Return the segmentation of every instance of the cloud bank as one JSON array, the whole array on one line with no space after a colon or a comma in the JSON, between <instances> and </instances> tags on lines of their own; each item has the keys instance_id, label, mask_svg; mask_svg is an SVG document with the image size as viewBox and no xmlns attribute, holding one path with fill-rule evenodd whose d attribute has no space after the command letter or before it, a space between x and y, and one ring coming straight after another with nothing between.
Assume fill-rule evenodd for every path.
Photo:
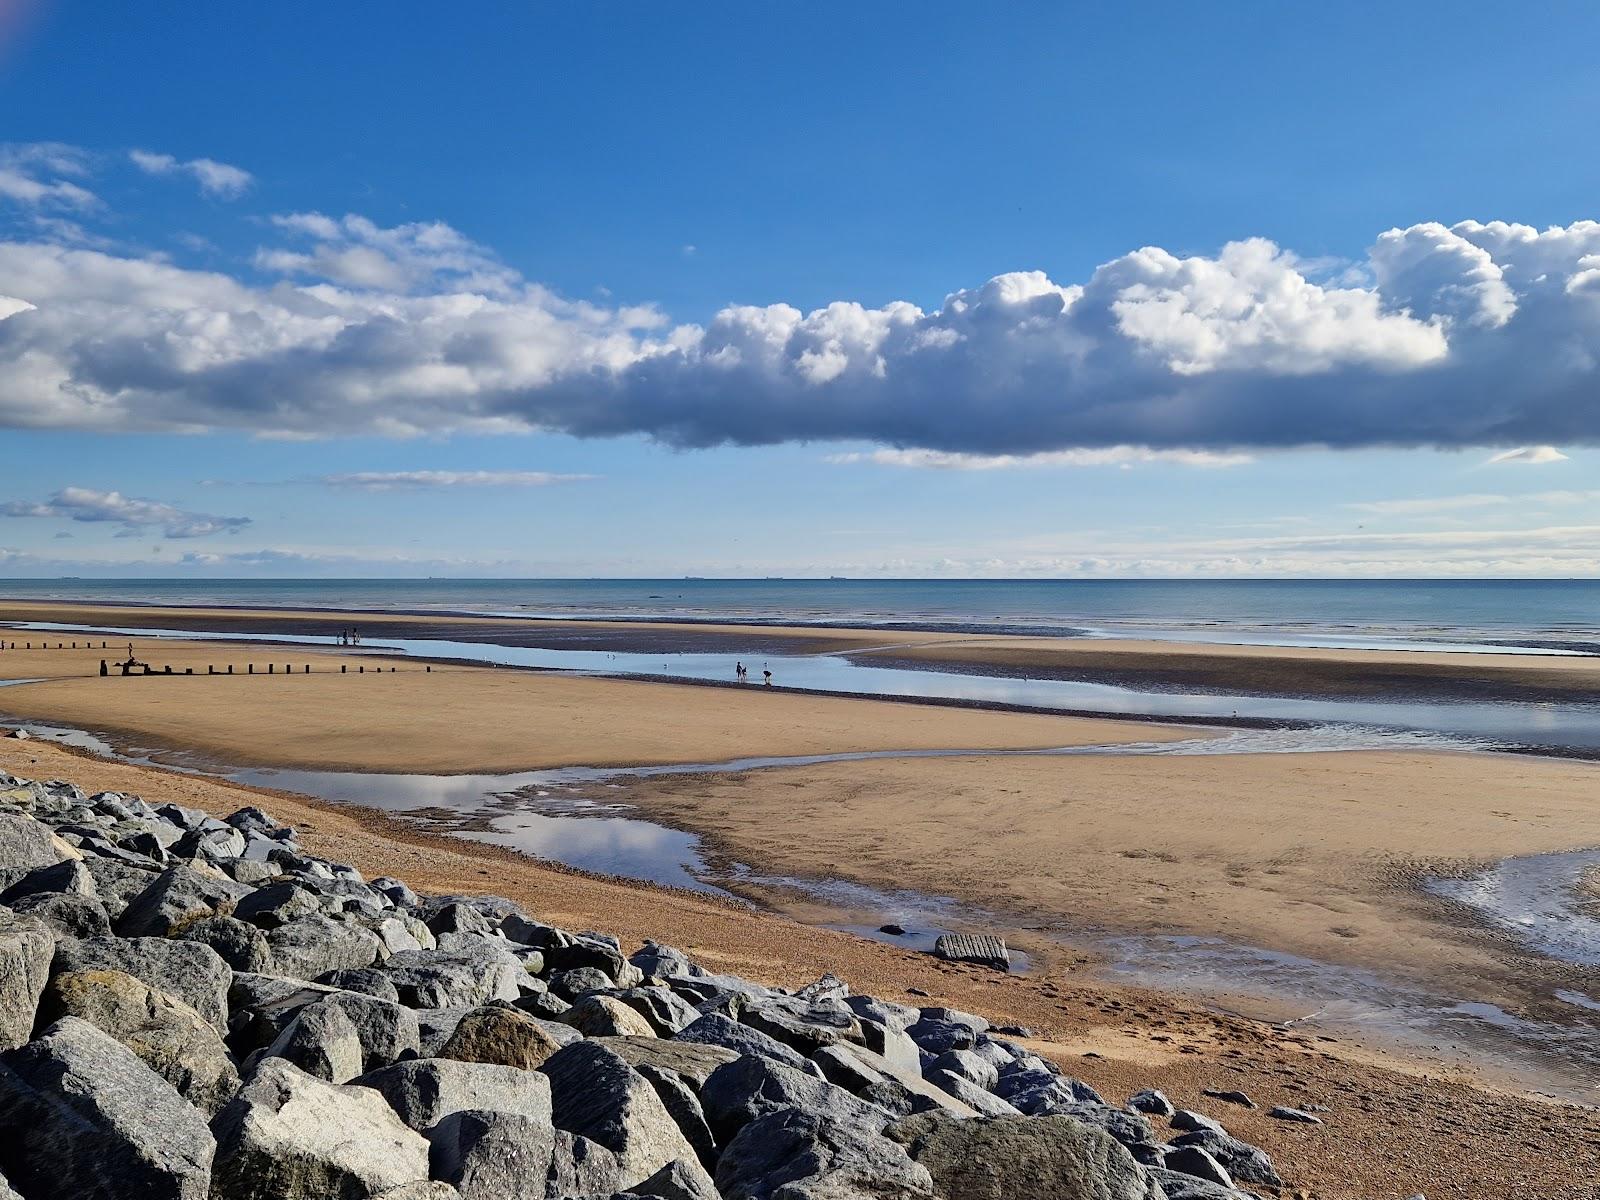
<instances>
[{"instance_id":1,"label":"cloud bank","mask_svg":"<svg viewBox=\"0 0 1600 1200\"><path fill-rule=\"evenodd\" d=\"M0 503L0 516L27 518L54 518L86 523L114 523L123 527L119 536L137 535L151 528L160 528L167 539L184 539L236 532L252 524L250 518L217 516L183 510L170 504L124 496L116 491L104 491L74 486L61 489L42 502L15 501Z\"/></svg>"},{"instance_id":2,"label":"cloud bank","mask_svg":"<svg viewBox=\"0 0 1600 1200\"><path fill-rule=\"evenodd\" d=\"M726 307L702 325L674 323L656 309L571 302L528 280L449 226L429 222L386 228L360 217L304 213L275 217L248 270L220 273L48 239L0 243L0 427L108 430L241 430L269 436L554 431L581 437L640 435L677 447L849 440L984 463L1067 452L1183 451L1225 456L1299 446L1527 447L1507 461L1551 461L1551 446L1600 443L1600 222L1542 229L1499 222L1427 223L1380 233L1362 261L1344 265L1335 280L1262 238L1231 243L1209 258L1145 247L1104 264L1079 283L1058 283L1039 270L1003 274L924 309L906 301L872 308L844 299L807 313L785 304Z\"/></svg>"}]
</instances>

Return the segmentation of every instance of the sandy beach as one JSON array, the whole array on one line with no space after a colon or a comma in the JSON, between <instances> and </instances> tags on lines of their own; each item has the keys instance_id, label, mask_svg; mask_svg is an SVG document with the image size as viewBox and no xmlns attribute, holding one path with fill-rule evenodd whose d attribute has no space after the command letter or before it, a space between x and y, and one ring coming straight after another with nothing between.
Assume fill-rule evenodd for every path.
<instances>
[{"instance_id":1,"label":"sandy beach","mask_svg":"<svg viewBox=\"0 0 1600 1200\"><path fill-rule=\"evenodd\" d=\"M547 672L418 663L376 654L356 655L300 647L148 640L137 651L157 667L172 665L174 677L98 677L99 662L110 650L69 648L65 649L4 650L0 670L6 678L42 680L0 694L0 713L112 733L139 743L185 749L227 764L391 772L456 773L508 772L555 766L714 762L734 758L884 750L1037 748L1195 737L1193 730L1057 716L942 708L764 690L758 684L738 689L592 678ZM233 675L207 675L230 665Z\"/></svg>"},{"instance_id":2,"label":"sandy beach","mask_svg":"<svg viewBox=\"0 0 1600 1200\"><path fill-rule=\"evenodd\" d=\"M1198 935L1353 968L1542 1017L1552 979L1596 989L1583 970L1536 965L1415 886L1420 871L1467 871L1503 857L1600 844L1593 809L1600 769L1591 764L1486 754L1402 752L1013 756L994 751L1211 738L1209 730L1106 720L417 661L383 653L379 633L366 626L363 652L258 642L134 639L136 653L173 676L100 678L100 658L121 656L83 634L16 634L37 648L3 651L3 677L38 681L0 690L0 713L103 732L119 745L221 765L446 774L893 750L972 751L637 780L607 795L664 824L697 833L713 856L772 874L913 890L975 909L1036 957L1035 974L1011 978L939 965L925 956L815 928L856 915L782 888L742 888L774 916L699 897L547 867L518 856L373 812L280 794L274 806L330 853L440 889L501 891L566 924L669 939L743 973L788 984L831 968L886 996L914 986L1040 1030L1046 1050L1112 1090L1156 1077L1178 1093L1236 1078L1271 1097L1362 1096L1317 1137L1253 1118L1240 1126L1285 1161L1312 1196L1488 1196L1471 1170L1440 1174L1467 1110L1520 1136L1499 1176L1538 1166L1539 1195L1571 1195L1535 1151L1545 1133L1595 1121L1569 1108L1548 1110L1465 1086L1459 1053L1277 1030L1248 1019L1304 1015L1258 998L1225 997L1236 1018L1208 1013L1200 1000L1104 983L1087 936ZM1385 664L1446 679L1569 678L1578 691L1594 682L1593 660L1229 649L1230 670L1301 671L1310 659L1350 673ZM1153 671L1218 657L1217 648L1081 645L1027 639L970 641L903 635L882 653L1010 668L1027 661L1065 670L1074 653L1110 654ZM224 810L242 802L233 786L74 756L53 746L4 741L0 764ZM336 632L347 616L126 609L101 620L262 633ZM618 630L571 623L558 636L607 642ZM1363 1176L1332 1145L1387 1157ZM825 638L884 646L880 631L846 631ZM79 620L89 613L54 611L22 619ZM739 630L695 628L693 638L733 637ZM1431 1124L1418 1110L1455 1114Z\"/></svg>"}]
</instances>

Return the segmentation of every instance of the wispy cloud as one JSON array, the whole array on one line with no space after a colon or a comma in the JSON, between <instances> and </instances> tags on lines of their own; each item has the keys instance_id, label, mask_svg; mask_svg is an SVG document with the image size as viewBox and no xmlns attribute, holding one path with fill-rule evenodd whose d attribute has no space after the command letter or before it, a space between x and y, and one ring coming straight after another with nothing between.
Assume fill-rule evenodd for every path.
<instances>
[{"instance_id":1,"label":"wispy cloud","mask_svg":"<svg viewBox=\"0 0 1600 1200\"><path fill-rule=\"evenodd\" d=\"M569 474L538 471L473 471L413 470L412 471L362 472L325 475L316 481L334 487L368 490L415 490L461 488L535 488L590 480L596 477L586 474Z\"/></svg>"},{"instance_id":2,"label":"wispy cloud","mask_svg":"<svg viewBox=\"0 0 1600 1200\"><path fill-rule=\"evenodd\" d=\"M970 471L1113 466L1127 468L1137 464L1162 463L1213 469L1239 466L1255 461L1250 454L1183 450L1157 450L1133 446L1117 446L1097 449L1081 449L1020 455L984 455L916 449L883 449L866 452L847 452L827 456L827 461L837 464L867 463L902 468Z\"/></svg>"},{"instance_id":3,"label":"wispy cloud","mask_svg":"<svg viewBox=\"0 0 1600 1200\"><path fill-rule=\"evenodd\" d=\"M1364 512L1387 515L1430 515L1457 511L1515 507L1541 507L1600 502L1600 490L1566 490L1516 494L1475 493L1440 497L1347 503L1345 507Z\"/></svg>"},{"instance_id":4,"label":"wispy cloud","mask_svg":"<svg viewBox=\"0 0 1600 1200\"><path fill-rule=\"evenodd\" d=\"M1568 460L1568 456L1555 447L1547 445L1510 449L1494 455L1486 461L1486 465L1516 464L1521 465L1544 465Z\"/></svg>"},{"instance_id":5,"label":"wispy cloud","mask_svg":"<svg viewBox=\"0 0 1600 1200\"><path fill-rule=\"evenodd\" d=\"M87 155L78 148L58 143L11 143L0 145L0 198L27 207L89 209L100 203L94 193L74 180L82 178L88 174Z\"/></svg>"},{"instance_id":6,"label":"wispy cloud","mask_svg":"<svg viewBox=\"0 0 1600 1200\"><path fill-rule=\"evenodd\" d=\"M235 199L243 195L254 184L254 177L244 169L208 158L181 160L172 155L135 149L129 152L128 158L140 170L147 174L160 176L187 175L195 181L204 195L222 199Z\"/></svg>"},{"instance_id":7,"label":"wispy cloud","mask_svg":"<svg viewBox=\"0 0 1600 1200\"><path fill-rule=\"evenodd\" d=\"M15 501L0 503L0 516L23 518L54 518L86 523L113 523L122 527L118 536L136 535L150 528L160 528L167 539L184 539L236 532L252 524L248 517L217 516L184 510L166 503L124 496L119 492L67 486L41 502Z\"/></svg>"}]
</instances>

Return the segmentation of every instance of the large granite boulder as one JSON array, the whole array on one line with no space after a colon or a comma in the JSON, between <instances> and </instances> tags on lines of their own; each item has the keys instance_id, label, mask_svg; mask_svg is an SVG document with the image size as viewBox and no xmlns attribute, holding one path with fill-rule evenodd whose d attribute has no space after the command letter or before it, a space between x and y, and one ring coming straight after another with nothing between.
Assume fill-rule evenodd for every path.
<instances>
[{"instance_id":1,"label":"large granite boulder","mask_svg":"<svg viewBox=\"0 0 1600 1200\"><path fill-rule=\"evenodd\" d=\"M795 1109L774 1110L747 1124L722 1152L714 1180L723 1200L931 1200L936 1196L929 1170L911 1159L903 1147L869 1127L838 1116ZM1058 1193L1034 1188L1030 1182L1006 1195L1006 1200L1019 1200L1023 1197L1077 1200L1078 1193ZM977 1193L942 1190L936 1194L945 1200L978 1200Z\"/></svg>"},{"instance_id":2,"label":"large granite boulder","mask_svg":"<svg viewBox=\"0 0 1600 1200\"><path fill-rule=\"evenodd\" d=\"M281 1058L266 1058L259 1065L254 1076L213 1121L217 1144L212 1200L310 1200L362 1200L429 1179L428 1142L401 1122L380 1094L368 1088L336 1086L314 1078Z\"/></svg>"},{"instance_id":3,"label":"large granite boulder","mask_svg":"<svg viewBox=\"0 0 1600 1200\"><path fill-rule=\"evenodd\" d=\"M551 1081L554 1124L560 1128L593 1141L615 1154L619 1170L618 1190L624 1190L643 1181L674 1160L695 1161L696 1154L648 1080L632 1068L618 1054L596 1043L581 1040L553 1055L540 1069Z\"/></svg>"},{"instance_id":4,"label":"large granite boulder","mask_svg":"<svg viewBox=\"0 0 1600 1200\"><path fill-rule=\"evenodd\" d=\"M560 1043L534 1018L513 1008L490 1005L473 1009L463 1015L436 1056L468 1062L493 1063L529 1070L540 1067L561 1048Z\"/></svg>"},{"instance_id":5,"label":"large granite boulder","mask_svg":"<svg viewBox=\"0 0 1600 1200\"><path fill-rule=\"evenodd\" d=\"M132 938L106 937L58 943L51 968L55 972L82 970L115 970L131 975L153 988L182 1000L211 1024L219 1033L226 1034L228 1011L227 999L233 973L210 946L165 938Z\"/></svg>"},{"instance_id":6,"label":"large granite boulder","mask_svg":"<svg viewBox=\"0 0 1600 1200\"><path fill-rule=\"evenodd\" d=\"M112 970L87 970L58 973L50 982L41 1001L41 1020L51 1021L70 1016L88 1022L123 1045L209 1117L238 1090L238 1073L217 1030L188 1004L124 972Z\"/></svg>"},{"instance_id":7,"label":"large granite boulder","mask_svg":"<svg viewBox=\"0 0 1600 1200\"><path fill-rule=\"evenodd\" d=\"M453 1183L463 1200L544 1200L555 1147L555 1130L547 1119L541 1120L519 1113L468 1109L452 1112L428 1131L433 1177Z\"/></svg>"},{"instance_id":8,"label":"large granite boulder","mask_svg":"<svg viewBox=\"0 0 1600 1200\"><path fill-rule=\"evenodd\" d=\"M943 1114L929 1113L906 1118L888 1127L886 1136L904 1145L911 1158L928 1170L939 1195L967 1200L1011 1200L1024 1195L1074 1198L1078 1200L1163 1200L1162 1189L1122 1146L1102 1131L1065 1116L971 1118L959 1121Z\"/></svg>"},{"instance_id":9,"label":"large granite boulder","mask_svg":"<svg viewBox=\"0 0 1600 1200\"><path fill-rule=\"evenodd\" d=\"M398 1063L364 1074L353 1082L380 1092L405 1124L422 1132L452 1113L471 1109L520 1115L548 1125L553 1121L549 1078L540 1073L502 1065L435 1058L420 1058Z\"/></svg>"},{"instance_id":10,"label":"large granite boulder","mask_svg":"<svg viewBox=\"0 0 1600 1200\"><path fill-rule=\"evenodd\" d=\"M21 916L0 907L0 1050L11 1049L28 1041L33 1029L40 997L48 980L56 945L56 934L50 925L37 917Z\"/></svg>"},{"instance_id":11,"label":"large granite boulder","mask_svg":"<svg viewBox=\"0 0 1600 1200\"><path fill-rule=\"evenodd\" d=\"M208 917L228 914L241 897L249 895L250 889L214 872L211 867L203 871L183 865L176 865L163 872L129 903L117 922L117 933L124 937L174 937L190 924Z\"/></svg>"},{"instance_id":12,"label":"large granite boulder","mask_svg":"<svg viewBox=\"0 0 1600 1200\"><path fill-rule=\"evenodd\" d=\"M87 1022L69 1016L51 1026L41 1037L0 1057L0 1127L8 1131L0 1140L0 1168L30 1200L128 1200L129 1196L159 1200L207 1200L215 1142L203 1116L128 1049Z\"/></svg>"}]
</instances>

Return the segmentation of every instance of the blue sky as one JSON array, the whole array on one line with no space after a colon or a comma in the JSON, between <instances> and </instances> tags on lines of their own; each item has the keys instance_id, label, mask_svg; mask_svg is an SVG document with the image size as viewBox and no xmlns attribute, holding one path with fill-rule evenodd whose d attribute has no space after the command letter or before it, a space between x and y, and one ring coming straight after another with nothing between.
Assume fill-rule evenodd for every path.
<instances>
[{"instance_id":1,"label":"blue sky","mask_svg":"<svg viewBox=\"0 0 1600 1200\"><path fill-rule=\"evenodd\" d=\"M1600 226L1600 160L1586 150L1600 100L1592 59L1600 9L1556 3L1513 25L1497 7L1147 5L918 6L585 5L355 6L116 5L0 0L0 439L0 571L9 574L694 574L1219 575L1595 574L1600 563Z\"/></svg>"}]
</instances>

